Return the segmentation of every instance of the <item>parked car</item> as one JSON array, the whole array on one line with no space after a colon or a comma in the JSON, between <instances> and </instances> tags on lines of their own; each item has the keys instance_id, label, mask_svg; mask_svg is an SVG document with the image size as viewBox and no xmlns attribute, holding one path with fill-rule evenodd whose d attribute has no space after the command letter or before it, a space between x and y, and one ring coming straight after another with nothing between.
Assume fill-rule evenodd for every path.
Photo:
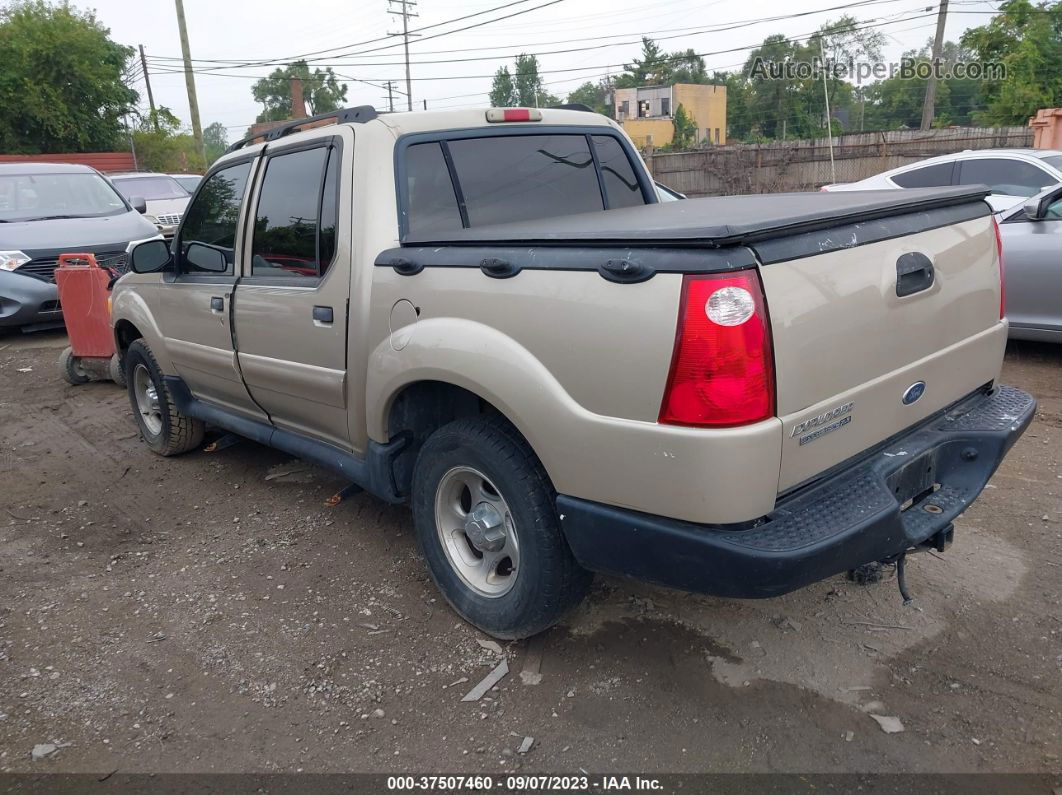
<instances>
[{"instance_id":1,"label":"parked car","mask_svg":"<svg viewBox=\"0 0 1062 795\"><path fill-rule=\"evenodd\" d=\"M694 591L737 597L769 597L877 560L898 564L910 550L947 547L955 517L966 510L1034 414L1034 398L998 383L1006 337L995 227L983 188L737 196L659 203L651 177L620 126L600 115L568 110L500 109L385 114L362 107L277 128L266 143L238 142L207 173L172 244L141 243L113 295L113 324L141 437L155 453L173 456L201 445L206 422L325 466L388 503L410 503L419 546L433 580L456 611L484 631L506 639L530 635L551 625L586 594L592 570L620 573ZM183 488L175 469L168 488Z\"/></svg>"},{"instance_id":2,"label":"parked car","mask_svg":"<svg viewBox=\"0 0 1062 795\"><path fill-rule=\"evenodd\" d=\"M165 174L132 172L134 173L114 174L110 176L112 182L125 197L142 196L147 202L147 218L156 222L160 232L166 238L172 238L190 198L190 192L183 187L172 176Z\"/></svg>"},{"instance_id":3,"label":"parked car","mask_svg":"<svg viewBox=\"0 0 1062 795\"><path fill-rule=\"evenodd\" d=\"M1062 185L1057 185L1000 215L1000 228L1006 279L1006 311L1012 338L1062 343Z\"/></svg>"},{"instance_id":4,"label":"parked car","mask_svg":"<svg viewBox=\"0 0 1062 795\"><path fill-rule=\"evenodd\" d=\"M674 190L658 182L654 183L659 202L664 202L682 200L687 199L686 195Z\"/></svg>"},{"instance_id":5,"label":"parked car","mask_svg":"<svg viewBox=\"0 0 1062 795\"><path fill-rule=\"evenodd\" d=\"M192 174L169 174L174 179L190 194L194 193L196 188L202 179L202 175Z\"/></svg>"},{"instance_id":6,"label":"parked car","mask_svg":"<svg viewBox=\"0 0 1062 795\"><path fill-rule=\"evenodd\" d=\"M59 253L72 252L94 252L101 264L120 270L126 269L130 244L158 236L155 226L144 218L144 200L137 197L127 200L96 170L82 165L37 163L15 164L0 164L0 327L38 327L62 325L63 320L54 275Z\"/></svg>"},{"instance_id":7,"label":"parked car","mask_svg":"<svg viewBox=\"0 0 1062 795\"><path fill-rule=\"evenodd\" d=\"M857 182L825 185L823 191L841 191L910 188L956 185L988 185L992 192L987 201L997 213L1021 204L1047 187L1062 182L1062 151L1029 149L987 149L965 151L931 158L890 170Z\"/></svg>"}]
</instances>

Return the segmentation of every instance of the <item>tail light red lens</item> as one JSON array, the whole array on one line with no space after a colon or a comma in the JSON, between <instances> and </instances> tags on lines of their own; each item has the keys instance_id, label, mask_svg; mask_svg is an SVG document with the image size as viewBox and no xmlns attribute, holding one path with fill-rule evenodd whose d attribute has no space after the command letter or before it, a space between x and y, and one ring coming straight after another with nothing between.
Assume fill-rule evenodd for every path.
<instances>
[{"instance_id":1,"label":"tail light red lens","mask_svg":"<svg viewBox=\"0 0 1062 795\"><path fill-rule=\"evenodd\" d=\"M999 316L1001 320L1005 318L1005 277L1003 247L1000 228L999 224L994 215L992 219L997 250L999 271L1000 289L1000 312Z\"/></svg>"},{"instance_id":2,"label":"tail light red lens","mask_svg":"<svg viewBox=\"0 0 1062 795\"><path fill-rule=\"evenodd\" d=\"M729 427L757 422L774 415L774 374L772 346L763 292L757 272L752 269L731 273L684 276L673 358L659 417L660 423L706 427Z\"/></svg>"}]
</instances>

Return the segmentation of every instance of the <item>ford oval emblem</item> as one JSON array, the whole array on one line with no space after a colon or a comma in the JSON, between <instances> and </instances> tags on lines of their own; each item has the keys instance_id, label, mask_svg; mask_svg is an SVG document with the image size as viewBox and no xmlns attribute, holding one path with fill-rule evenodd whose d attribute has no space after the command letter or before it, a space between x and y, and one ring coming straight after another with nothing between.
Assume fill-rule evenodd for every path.
<instances>
[{"instance_id":1,"label":"ford oval emblem","mask_svg":"<svg viewBox=\"0 0 1062 795\"><path fill-rule=\"evenodd\" d=\"M923 395L927 386L924 381L918 381L909 386L905 391L902 397L902 403L905 405L910 405L918 401Z\"/></svg>"}]
</instances>

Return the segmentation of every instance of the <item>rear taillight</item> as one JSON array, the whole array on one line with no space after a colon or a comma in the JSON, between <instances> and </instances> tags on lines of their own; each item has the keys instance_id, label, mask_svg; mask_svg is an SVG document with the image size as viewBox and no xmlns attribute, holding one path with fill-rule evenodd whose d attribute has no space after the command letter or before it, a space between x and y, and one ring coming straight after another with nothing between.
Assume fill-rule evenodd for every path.
<instances>
[{"instance_id":1,"label":"rear taillight","mask_svg":"<svg viewBox=\"0 0 1062 795\"><path fill-rule=\"evenodd\" d=\"M661 423L709 427L728 427L756 422L774 416L774 380L772 347L764 298L757 271L751 269L732 273L684 276L673 358L659 417Z\"/></svg>"},{"instance_id":2,"label":"rear taillight","mask_svg":"<svg viewBox=\"0 0 1062 795\"><path fill-rule=\"evenodd\" d=\"M1000 228L997 219L993 216L992 220L997 250L999 271L1000 291L1000 312L999 316L1001 320L1005 318L1005 275L1004 266L1003 247Z\"/></svg>"}]
</instances>

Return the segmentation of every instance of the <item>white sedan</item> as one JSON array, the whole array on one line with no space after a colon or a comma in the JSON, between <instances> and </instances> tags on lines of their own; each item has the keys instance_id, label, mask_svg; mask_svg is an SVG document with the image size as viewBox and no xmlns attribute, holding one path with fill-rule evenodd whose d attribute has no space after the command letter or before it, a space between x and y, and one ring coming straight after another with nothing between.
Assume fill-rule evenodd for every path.
<instances>
[{"instance_id":1,"label":"white sedan","mask_svg":"<svg viewBox=\"0 0 1062 795\"><path fill-rule=\"evenodd\" d=\"M977 184L986 184L993 191L987 200L995 212L1001 212L1021 203L1048 187L1062 182L1062 151L1029 149L988 149L965 151L931 158L890 170L857 182L823 186L822 191L871 190Z\"/></svg>"}]
</instances>

